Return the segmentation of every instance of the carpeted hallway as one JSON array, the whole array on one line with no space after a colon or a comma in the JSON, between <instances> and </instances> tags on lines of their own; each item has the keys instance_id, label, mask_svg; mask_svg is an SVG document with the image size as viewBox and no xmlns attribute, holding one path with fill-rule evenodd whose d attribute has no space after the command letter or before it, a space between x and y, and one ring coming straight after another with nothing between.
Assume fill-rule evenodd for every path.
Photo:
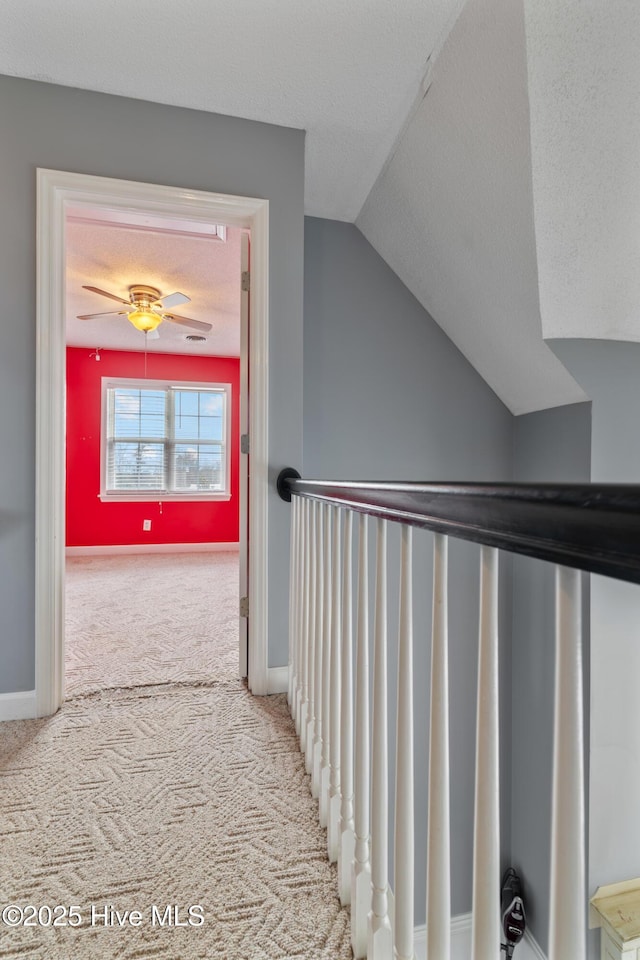
<instances>
[{"instance_id":1,"label":"carpeted hallway","mask_svg":"<svg viewBox=\"0 0 640 960\"><path fill-rule=\"evenodd\" d=\"M238 556L236 552L138 555L70 558L66 564L65 695L69 698L109 688L140 686L169 682L176 683L228 682L238 675L238 621L239 587Z\"/></svg>"},{"instance_id":2,"label":"carpeted hallway","mask_svg":"<svg viewBox=\"0 0 640 960\"><path fill-rule=\"evenodd\" d=\"M261 958L350 958L348 913L337 900L335 868L326 861L326 835L320 828L284 696L253 698L236 676L237 581L223 575L220 566L192 563L181 598L164 596L146 560L140 593L148 602L144 618L151 628L134 630L135 664L127 674L112 651L91 652L91 623L85 622L69 652L69 691L72 697L52 719L4 723L0 736L0 812L3 840L0 846L0 887L2 904L78 908L71 916L54 911L62 925L0 927L0 958L22 960L158 960L257 960ZM236 591L233 608L223 588L212 605L221 613L213 638L190 627L182 650L169 618L174 605L184 620L193 610L193 598L216 588L213 576ZM121 583L108 619L126 624L133 587L130 576ZM69 577L70 596L82 597L92 578ZM93 615L96 633L104 642L105 617ZM170 904L174 924L159 925ZM79 614L73 602L67 606L71 620ZM159 612L161 624L154 629L153 611Z\"/></svg>"}]
</instances>

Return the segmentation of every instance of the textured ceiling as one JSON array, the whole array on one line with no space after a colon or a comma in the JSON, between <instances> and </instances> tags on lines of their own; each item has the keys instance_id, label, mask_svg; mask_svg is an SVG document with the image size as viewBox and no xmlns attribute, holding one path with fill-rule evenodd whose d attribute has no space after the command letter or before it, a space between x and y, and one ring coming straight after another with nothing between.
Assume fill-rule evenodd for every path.
<instances>
[{"instance_id":1,"label":"textured ceiling","mask_svg":"<svg viewBox=\"0 0 640 960\"><path fill-rule=\"evenodd\" d=\"M544 336L640 340L640 5L637 0L615 0L580 2L573 0L526 0L526 9L533 176L541 310Z\"/></svg>"},{"instance_id":2,"label":"textured ceiling","mask_svg":"<svg viewBox=\"0 0 640 960\"><path fill-rule=\"evenodd\" d=\"M306 210L308 214L351 221L355 218L391 148L420 87L428 59L455 18L464 0L268 0L180 0L100 0L2 0L0 7L0 71L4 73L306 129Z\"/></svg>"},{"instance_id":3,"label":"textured ceiling","mask_svg":"<svg viewBox=\"0 0 640 960\"><path fill-rule=\"evenodd\" d=\"M183 353L229 356L240 356L240 229L228 228L226 241L172 233L158 223L158 231L133 229L118 225L92 221L85 211L86 223L70 217L66 230L66 279L67 343L72 346L139 351L145 349L145 335L135 329L124 315L80 321L76 315L119 309L117 303L82 289L82 285L93 285L127 299L129 286L137 283L157 287L163 296L178 290L190 297L191 302L172 309L171 313L214 324L205 343L192 344L184 336L193 331L164 320L158 328L159 339L147 341L148 352ZM100 212L92 214L99 219Z\"/></svg>"},{"instance_id":4,"label":"textured ceiling","mask_svg":"<svg viewBox=\"0 0 640 960\"><path fill-rule=\"evenodd\" d=\"M543 340L539 311L531 177L526 57L522 0L469 0L446 42L431 74L432 84L356 222L359 228L513 413L517 414L585 399L584 393Z\"/></svg>"}]
</instances>

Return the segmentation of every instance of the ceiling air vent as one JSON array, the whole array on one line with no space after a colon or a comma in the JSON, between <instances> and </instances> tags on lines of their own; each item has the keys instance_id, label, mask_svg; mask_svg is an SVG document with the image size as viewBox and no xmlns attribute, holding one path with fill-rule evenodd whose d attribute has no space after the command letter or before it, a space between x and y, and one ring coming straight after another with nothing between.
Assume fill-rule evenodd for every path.
<instances>
[{"instance_id":1,"label":"ceiling air vent","mask_svg":"<svg viewBox=\"0 0 640 960\"><path fill-rule=\"evenodd\" d=\"M186 335L185 339L190 342L205 342L207 338L203 336L199 335Z\"/></svg>"}]
</instances>

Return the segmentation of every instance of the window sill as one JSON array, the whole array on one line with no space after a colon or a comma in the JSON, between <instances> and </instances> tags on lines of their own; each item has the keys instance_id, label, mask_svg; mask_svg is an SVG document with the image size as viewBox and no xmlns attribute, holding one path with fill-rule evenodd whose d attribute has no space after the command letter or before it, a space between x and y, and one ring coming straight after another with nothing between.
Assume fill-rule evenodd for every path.
<instances>
[{"instance_id":1,"label":"window sill","mask_svg":"<svg viewBox=\"0 0 640 960\"><path fill-rule=\"evenodd\" d=\"M182 494L148 491L140 494L126 492L120 493L102 493L97 495L101 502L149 502L153 503L182 502L229 501L232 496L227 492L204 493L200 492Z\"/></svg>"}]
</instances>

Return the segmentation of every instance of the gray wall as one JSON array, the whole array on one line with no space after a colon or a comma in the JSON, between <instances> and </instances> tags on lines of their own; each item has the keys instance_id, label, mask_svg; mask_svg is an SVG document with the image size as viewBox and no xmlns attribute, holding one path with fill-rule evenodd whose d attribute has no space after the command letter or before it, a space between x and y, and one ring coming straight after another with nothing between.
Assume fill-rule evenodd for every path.
<instances>
[{"instance_id":1,"label":"gray wall","mask_svg":"<svg viewBox=\"0 0 640 960\"><path fill-rule=\"evenodd\" d=\"M0 441L3 461L0 476L0 692L32 689L34 684L34 522L36 167L41 167L270 199L270 402L269 451L272 474L285 464L300 465L302 458L302 317L304 132L190 110L0 76L0 168L2 205L0 219L0 288L3 294L0 321ZM272 493L269 508L269 661L273 666L287 662L288 508Z\"/></svg>"},{"instance_id":2,"label":"gray wall","mask_svg":"<svg viewBox=\"0 0 640 960\"><path fill-rule=\"evenodd\" d=\"M512 416L396 276L353 225L309 218L305 219L304 475L318 478L443 480L508 480L511 475ZM471 909L471 864L474 773L479 548L459 541L450 544L452 823L453 912L460 913ZM415 605L416 793L416 923L424 922L424 892L430 636L431 534L415 531ZM505 560L502 623L502 758L504 785L502 824L505 852L508 857L510 773L510 606L509 561ZM397 529L390 531L390 638L394 637L397 620ZM389 643L390 713L395 705L395 643Z\"/></svg>"},{"instance_id":3,"label":"gray wall","mask_svg":"<svg viewBox=\"0 0 640 960\"><path fill-rule=\"evenodd\" d=\"M640 586L594 575L591 579L591 648L589 810L589 896L601 885L640 876L640 699ZM593 482L613 482L640 483L640 343L590 340L558 340L550 344L592 400L591 472ZM590 957L598 957L596 936L590 938Z\"/></svg>"},{"instance_id":4,"label":"gray wall","mask_svg":"<svg viewBox=\"0 0 640 960\"><path fill-rule=\"evenodd\" d=\"M554 567L544 562L516 556L513 561L512 694L512 752L511 849L513 863L523 879L528 922L537 941L546 952L548 939L548 895L549 885L554 682ZM514 423L514 482L590 482L591 404L586 402L516 417Z\"/></svg>"}]
</instances>

